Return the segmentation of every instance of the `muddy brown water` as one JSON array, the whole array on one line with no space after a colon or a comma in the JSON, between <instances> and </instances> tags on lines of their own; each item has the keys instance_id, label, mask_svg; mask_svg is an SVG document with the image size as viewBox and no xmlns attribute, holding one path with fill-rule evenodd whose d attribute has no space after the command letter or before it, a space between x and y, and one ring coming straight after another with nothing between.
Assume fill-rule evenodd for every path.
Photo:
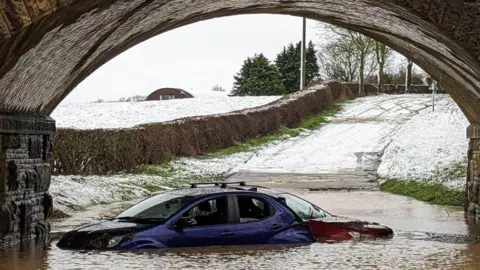
<instances>
[{"instance_id":1,"label":"muddy brown water","mask_svg":"<svg viewBox=\"0 0 480 270\"><path fill-rule=\"evenodd\" d=\"M383 239L359 241L347 241L339 243L318 243L306 245L280 246L255 246L213 247L126 252L65 251L57 248L55 239L46 244L26 245L7 251L0 251L0 269L168 269L480 269L480 232L480 224L464 218L462 209L434 206L405 197L374 191L338 192L304 192L296 190L296 193L320 206L331 213L379 222L393 228L397 234L391 239ZM87 212L81 213L68 220L53 223L53 231L57 234L79 225L91 222L100 216L110 216L136 201L126 203L93 207Z\"/></svg>"}]
</instances>

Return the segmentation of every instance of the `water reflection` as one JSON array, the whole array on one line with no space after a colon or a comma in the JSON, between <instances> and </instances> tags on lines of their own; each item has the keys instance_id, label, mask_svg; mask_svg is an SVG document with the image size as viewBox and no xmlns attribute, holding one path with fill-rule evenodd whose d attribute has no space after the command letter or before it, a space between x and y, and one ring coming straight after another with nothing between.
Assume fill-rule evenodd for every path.
<instances>
[{"instance_id":1,"label":"water reflection","mask_svg":"<svg viewBox=\"0 0 480 270\"><path fill-rule=\"evenodd\" d=\"M390 240L373 240L357 242L351 241L333 244L319 243L310 245L227 247L216 247L181 249L151 250L132 252L119 252L67 251L61 250L52 245L45 245L39 244L28 248L24 247L17 250L0 253L0 269L113 269L179 269L480 269L480 245L456 244L410 239L406 237L398 236Z\"/></svg>"},{"instance_id":2,"label":"water reflection","mask_svg":"<svg viewBox=\"0 0 480 270\"><path fill-rule=\"evenodd\" d=\"M42 269L48 255L47 251L50 246L49 240L42 240L36 241L26 242L12 249L6 250L0 250L0 270L21 269Z\"/></svg>"},{"instance_id":3,"label":"water reflection","mask_svg":"<svg viewBox=\"0 0 480 270\"><path fill-rule=\"evenodd\" d=\"M317 194L299 194L334 213L380 222L395 229L396 234L393 239L364 240L359 242L349 241L338 243L317 243L309 245L225 247L213 247L182 249L148 250L132 252L118 252L68 251L57 249L55 240L50 244L38 243L34 245L24 245L9 251L0 251L0 269L12 270L47 269L191 269L480 269L480 244L477 244L480 233L480 225L477 221L465 219L461 209L439 207L426 204L404 197L376 192L357 192L343 193L334 192ZM88 221L88 215L84 213L79 220L83 222ZM95 215L103 215L99 209L95 209ZM105 212L113 210L106 206Z\"/></svg>"}]
</instances>

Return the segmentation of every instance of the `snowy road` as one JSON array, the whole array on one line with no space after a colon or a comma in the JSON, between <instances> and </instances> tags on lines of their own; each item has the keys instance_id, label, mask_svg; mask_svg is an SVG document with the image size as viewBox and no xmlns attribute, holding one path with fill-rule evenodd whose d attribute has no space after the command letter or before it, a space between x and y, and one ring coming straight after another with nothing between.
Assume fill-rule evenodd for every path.
<instances>
[{"instance_id":1,"label":"snowy road","mask_svg":"<svg viewBox=\"0 0 480 270\"><path fill-rule=\"evenodd\" d=\"M281 144L252 159L242 167L238 171L278 173L325 173L362 171L370 169L375 170L382 152L391 140L393 135L403 123L430 105L431 100L425 96L380 96L361 99L351 104L347 104L342 112L333 118L331 122L303 138Z\"/></svg>"},{"instance_id":2,"label":"snowy road","mask_svg":"<svg viewBox=\"0 0 480 270\"><path fill-rule=\"evenodd\" d=\"M336 115L328 124L313 132L261 150L249 160L235 169L236 174L230 176L229 181L254 179L259 182L285 186L295 185L315 189L346 189L350 188L365 189L377 189L377 169L381 161L384 151L399 130L416 115L431 112L431 95L387 95L383 96L361 98L345 106L341 113ZM452 100L446 96L439 96L438 102L439 106Z\"/></svg>"}]
</instances>

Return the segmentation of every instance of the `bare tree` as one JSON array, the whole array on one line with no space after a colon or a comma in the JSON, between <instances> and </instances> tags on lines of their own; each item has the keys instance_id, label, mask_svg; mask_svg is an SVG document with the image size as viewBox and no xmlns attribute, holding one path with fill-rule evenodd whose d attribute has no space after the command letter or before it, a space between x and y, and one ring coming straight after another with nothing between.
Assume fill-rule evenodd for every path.
<instances>
[{"instance_id":1,"label":"bare tree","mask_svg":"<svg viewBox=\"0 0 480 270\"><path fill-rule=\"evenodd\" d=\"M372 50L372 45L374 44L374 40L363 35L355 32L349 31L348 34L356 48L359 54L359 66L360 64L359 73L359 97L365 94L364 86L365 82L365 67L367 58Z\"/></svg>"},{"instance_id":2,"label":"bare tree","mask_svg":"<svg viewBox=\"0 0 480 270\"><path fill-rule=\"evenodd\" d=\"M375 51L376 61L378 65L377 82L378 87L377 91L377 95L380 92L383 87L384 72L386 64L388 60L392 53L392 52L391 48L380 42L376 41L375 41Z\"/></svg>"},{"instance_id":3,"label":"bare tree","mask_svg":"<svg viewBox=\"0 0 480 270\"><path fill-rule=\"evenodd\" d=\"M218 85L214 85L212 88L212 91L223 92L224 92L227 90L221 86L217 84Z\"/></svg>"},{"instance_id":4,"label":"bare tree","mask_svg":"<svg viewBox=\"0 0 480 270\"><path fill-rule=\"evenodd\" d=\"M410 92L411 88L412 80L412 74L413 62L409 59L407 59L406 73L405 80L405 91L406 93Z\"/></svg>"},{"instance_id":5,"label":"bare tree","mask_svg":"<svg viewBox=\"0 0 480 270\"><path fill-rule=\"evenodd\" d=\"M328 80L334 80L344 82L352 82L356 81L358 77L359 67L356 54L353 48L348 43L346 40L338 39L339 40L334 40L322 46L318 52L318 56L321 76Z\"/></svg>"},{"instance_id":6,"label":"bare tree","mask_svg":"<svg viewBox=\"0 0 480 270\"><path fill-rule=\"evenodd\" d=\"M375 40L357 32L332 25L328 24L320 24L319 27L321 29L334 40L344 40L345 44L347 44L352 47L350 48L355 54L358 65L358 72L359 92L360 97L365 94L364 88L365 80L365 76L370 72L366 72L366 71L371 55L374 50Z\"/></svg>"}]
</instances>

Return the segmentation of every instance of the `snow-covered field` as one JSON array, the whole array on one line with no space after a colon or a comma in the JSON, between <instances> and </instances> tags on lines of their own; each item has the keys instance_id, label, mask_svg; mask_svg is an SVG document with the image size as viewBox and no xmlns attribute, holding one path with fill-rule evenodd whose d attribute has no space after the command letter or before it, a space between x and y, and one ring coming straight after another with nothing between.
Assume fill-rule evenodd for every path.
<instances>
[{"instance_id":1,"label":"snow-covered field","mask_svg":"<svg viewBox=\"0 0 480 270\"><path fill-rule=\"evenodd\" d=\"M286 173L322 173L351 172L359 170L378 170L379 176L387 178L408 179L415 179L419 181L436 181L448 186L463 189L466 180L458 168L466 164L467 141L465 131L468 123L456 104L446 95L438 95L435 113L431 108L431 95L386 95L382 96L361 98L345 105L341 112L330 119L329 123L317 130L301 132L299 136L272 142L250 151L219 158L181 158L170 163L176 170L167 177L138 175L123 175L111 177L83 177L65 176L53 178L51 189L55 199L55 207L66 210L72 209L74 205L85 206L102 202L107 203L125 199L130 199L149 193L148 185L162 188L178 181L187 182L191 179L207 178L239 172ZM447 170L453 166L454 174ZM446 168L447 174L441 174Z\"/></svg>"},{"instance_id":2,"label":"snow-covered field","mask_svg":"<svg viewBox=\"0 0 480 270\"><path fill-rule=\"evenodd\" d=\"M274 101L280 98L280 96L248 97L220 97L194 98L161 101L129 102L89 103L75 103L63 104L57 107L52 114L52 118L56 120L57 128L92 129L102 128L106 129L129 128L142 124L168 121L186 117L197 116L201 116L224 113L263 105Z\"/></svg>"},{"instance_id":3,"label":"snow-covered field","mask_svg":"<svg viewBox=\"0 0 480 270\"><path fill-rule=\"evenodd\" d=\"M142 175L119 175L115 176L90 176L86 177L78 176L53 176L50 191L54 199L54 209L67 213L73 210L80 210L91 205L94 205L132 199L148 195L149 191L146 187L154 185L160 189L165 188L159 183L159 178L154 176Z\"/></svg>"},{"instance_id":4,"label":"snow-covered field","mask_svg":"<svg viewBox=\"0 0 480 270\"><path fill-rule=\"evenodd\" d=\"M417 179L429 181L440 182L448 186L463 189L466 181L462 171L464 171L467 161L468 140L466 137L466 129L468 125L468 121L454 101L450 98L444 98L437 101L434 113L430 108L421 112L403 125L399 131L391 138L391 143L385 152L378 170L379 175L383 177L405 179Z\"/></svg>"}]
</instances>

